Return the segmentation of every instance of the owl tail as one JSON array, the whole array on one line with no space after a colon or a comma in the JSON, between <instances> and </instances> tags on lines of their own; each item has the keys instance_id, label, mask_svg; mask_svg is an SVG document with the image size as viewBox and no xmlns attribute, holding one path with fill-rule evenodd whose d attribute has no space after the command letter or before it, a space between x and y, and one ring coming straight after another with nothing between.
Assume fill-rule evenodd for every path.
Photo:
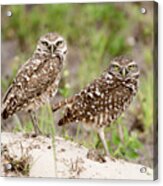
<instances>
[{"instance_id":1,"label":"owl tail","mask_svg":"<svg viewBox=\"0 0 163 186\"><path fill-rule=\"evenodd\" d=\"M59 120L57 124L59 125L57 126L62 126L66 124L70 123L74 121L74 118L72 113L70 109L68 108L67 108L64 116Z\"/></svg>"},{"instance_id":2,"label":"owl tail","mask_svg":"<svg viewBox=\"0 0 163 186\"><path fill-rule=\"evenodd\" d=\"M10 117L13 113L14 108L15 110L14 106L10 107L10 105L15 105L14 102L14 98L12 94L12 87L13 89L12 83L6 92L2 100L1 115L2 118L5 119L9 118L9 115ZM11 99L10 95L12 95L12 99ZM9 112L10 109L10 114Z\"/></svg>"},{"instance_id":3,"label":"owl tail","mask_svg":"<svg viewBox=\"0 0 163 186\"><path fill-rule=\"evenodd\" d=\"M58 126L62 126L65 125L65 119L63 118L59 120L58 125Z\"/></svg>"},{"instance_id":4,"label":"owl tail","mask_svg":"<svg viewBox=\"0 0 163 186\"><path fill-rule=\"evenodd\" d=\"M3 109L1 113L1 117L4 119L7 119L9 116L6 108L4 109Z\"/></svg>"},{"instance_id":5,"label":"owl tail","mask_svg":"<svg viewBox=\"0 0 163 186\"><path fill-rule=\"evenodd\" d=\"M62 126L70 123L74 121L72 120L66 116L62 118L58 121L57 125L60 126Z\"/></svg>"},{"instance_id":6,"label":"owl tail","mask_svg":"<svg viewBox=\"0 0 163 186\"><path fill-rule=\"evenodd\" d=\"M73 98L68 98L64 100L63 100L56 104L52 106L52 111L55 112L65 106L67 106L73 102Z\"/></svg>"}]
</instances>

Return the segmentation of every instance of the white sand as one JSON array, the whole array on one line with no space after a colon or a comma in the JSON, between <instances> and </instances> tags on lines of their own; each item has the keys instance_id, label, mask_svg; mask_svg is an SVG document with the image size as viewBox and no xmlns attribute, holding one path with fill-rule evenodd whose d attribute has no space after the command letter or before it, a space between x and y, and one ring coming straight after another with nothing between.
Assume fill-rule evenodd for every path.
<instances>
[{"instance_id":1,"label":"white sand","mask_svg":"<svg viewBox=\"0 0 163 186\"><path fill-rule=\"evenodd\" d=\"M145 166L131 163L120 160L113 161L109 159L104 163L100 163L96 161L93 161L87 158L88 149L82 146L77 144L70 141L66 141L62 138L56 136L56 143L55 141L56 149L56 162L54 159L53 153L52 142L51 138L40 136L34 138L30 137L26 137L20 133L16 134L10 133L2 133L1 138L1 142L3 146L7 146L10 156L18 159L23 156L30 156L30 166L29 177L46 177L69 178L87 178L94 179L92 178L101 179L120 179L149 180L153 180L153 170ZM6 173L1 165L2 172L2 176L13 176L17 175L10 172ZM2 153L2 165L6 162L5 158ZM143 173L139 170L143 167L147 170Z\"/></svg>"}]
</instances>

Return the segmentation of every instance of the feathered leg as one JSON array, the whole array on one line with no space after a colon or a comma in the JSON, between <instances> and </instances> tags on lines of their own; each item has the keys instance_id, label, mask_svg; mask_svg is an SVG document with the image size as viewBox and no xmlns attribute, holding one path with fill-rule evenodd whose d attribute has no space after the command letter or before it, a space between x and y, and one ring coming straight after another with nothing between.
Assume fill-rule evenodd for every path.
<instances>
[{"instance_id":1,"label":"feathered leg","mask_svg":"<svg viewBox=\"0 0 163 186\"><path fill-rule=\"evenodd\" d=\"M42 133L38 126L38 121L37 116L35 111L29 111L29 114L33 125L34 129L36 135L41 135Z\"/></svg>"},{"instance_id":2,"label":"feathered leg","mask_svg":"<svg viewBox=\"0 0 163 186\"><path fill-rule=\"evenodd\" d=\"M109 157L110 157L110 155L107 144L105 138L104 129L102 128L98 130L98 134L101 141L104 147L106 155Z\"/></svg>"}]
</instances>

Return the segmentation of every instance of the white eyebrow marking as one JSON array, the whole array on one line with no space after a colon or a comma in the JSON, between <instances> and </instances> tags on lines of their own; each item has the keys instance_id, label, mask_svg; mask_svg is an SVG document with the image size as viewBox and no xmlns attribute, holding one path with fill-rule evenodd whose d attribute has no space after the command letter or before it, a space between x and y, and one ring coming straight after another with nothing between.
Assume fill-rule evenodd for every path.
<instances>
[{"instance_id":1,"label":"white eyebrow marking","mask_svg":"<svg viewBox=\"0 0 163 186\"><path fill-rule=\"evenodd\" d=\"M136 65L138 64L134 61L133 61L131 62L126 66Z\"/></svg>"},{"instance_id":2,"label":"white eyebrow marking","mask_svg":"<svg viewBox=\"0 0 163 186\"><path fill-rule=\"evenodd\" d=\"M111 65L116 65L120 67L120 64L118 62L114 61L113 62L112 60Z\"/></svg>"},{"instance_id":3,"label":"white eyebrow marking","mask_svg":"<svg viewBox=\"0 0 163 186\"><path fill-rule=\"evenodd\" d=\"M49 41L49 40L44 38L44 39L41 40L41 42L46 42L50 45L55 44L59 41L63 41L65 40L61 37L58 37L57 39L53 41Z\"/></svg>"},{"instance_id":4,"label":"white eyebrow marking","mask_svg":"<svg viewBox=\"0 0 163 186\"><path fill-rule=\"evenodd\" d=\"M49 40L45 39L42 39L41 42L45 42L49 43Z\"/></svg>"},{"instance_id":5,"label":"white eyebrow marking","mask_svg":"<svg viewBox=\"0 0 163 186\"><path fill-rule=\"evenodd\" d=\"M58 39L53 42L50 43L55 43L55 44L59 41L63 41L65 40L61 37L58 38Z\"/></svg>"}]
</instances>

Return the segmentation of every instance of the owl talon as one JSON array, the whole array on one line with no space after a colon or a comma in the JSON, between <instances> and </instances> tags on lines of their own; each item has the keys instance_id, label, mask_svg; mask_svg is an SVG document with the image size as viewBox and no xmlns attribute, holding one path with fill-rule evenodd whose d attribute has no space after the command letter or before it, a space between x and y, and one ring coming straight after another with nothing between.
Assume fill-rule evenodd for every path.
<instances>
[{"instance_id":1,"label":"owl talon","mask_svg":"<svg viewBox=\"0 0 163 186\"><path fill-rule=\"evenodd\" d=\"M96 161L101 163L105 163L106 161L105 157L101 154L99 153L97 149L90 149L87 154L87 158L93 161Z\"/></svg>"},{"instance_id":2,"label":"owl talon","mask_svg":"<svg viewBox=\"0 0 163 186\"><path fill-rule=\"evenodd\" d=\"M104 158L106 162L111 161L115 162L116 160L116 158L115 158L109 154L107 154Z\"/></svg>"},{"instance_id":3,"label":"owl talon","mask_svg":"<svg viewBox=\"0 0 163 186\"><path fill-rule=\"evenodd\" d=\"M36 130L35 129L35 134L36 136L43 135L43 134L40 129Z\"/></svg>"}]
</instances>

